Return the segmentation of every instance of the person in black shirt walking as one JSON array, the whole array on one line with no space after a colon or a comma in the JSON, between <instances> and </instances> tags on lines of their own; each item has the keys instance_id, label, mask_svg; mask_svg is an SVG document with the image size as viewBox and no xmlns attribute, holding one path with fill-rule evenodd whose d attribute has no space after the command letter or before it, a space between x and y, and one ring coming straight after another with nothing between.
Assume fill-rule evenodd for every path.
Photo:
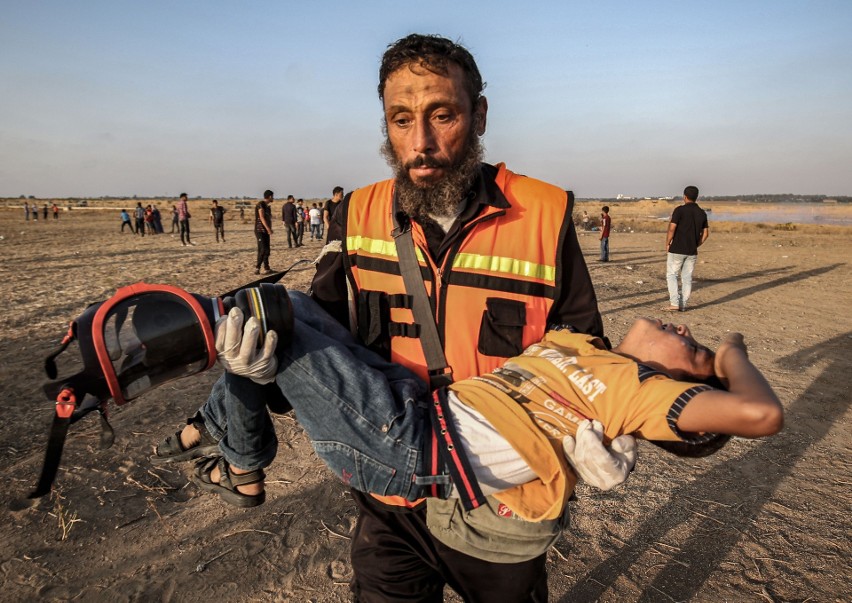
<instances>
[{"instance_id":1,"label":"person in black shirt walking","mask_svg":"<svg viewBox=\"0 0 852 603\"><path fill-rule=\"evenodd\" d=\"M287 230L288 247L291 248L295 245L296 248L301 246L298 231L298 212L295 203L295 199L293 195L289 195L282 208L282 220Z\"/></svg>"},{"instance_id":2,"label":"person in black shirt walking","mask_svg":"<svg viewBox=\"0 0 852 603\"><path fill-rule=\"evenodd\" d=\"M697 205L699 190L694 186L687 186L684 190L683 198L684 204L674 209L668 229L666 241L667 255L667 284L669 296L669 305L665 310L672 311L685 311L692 291L692 275L697 256L697 249L709 238L709 230L706 212ZM681 280L681 290L678 294L678 275Z\"/></svg>"},{"instance_id":3,"label":"person in black shirt walking","mask_svg":"<svg viewBox=\"0 0 852 603\"><path fill-rule=\"evenodd\" d=\"M220 236L223 243L225 242L224 225L224 214L226 210L218 204L218 200L213 199L210 214L210 220L214 226L216 238L216 242L219 242Z\"/></svg>"},{"instance_id":4,"label":"person in black shirt walking","mask_svg":"<svg viewBox=\"0 0 852 603\"><path fill-rule=\"evenodd\" d=\"M274 199L274 193L270 190L266 190L264 194L264 199L256 205L255 214L255 232L257 240L257 258L255 274L260 274L261 265L265 268L265 273L271 273L272 271L269 265L270 245L270 237L273 232L271 215L271 205Z\"/></svg>"}]
</instances>

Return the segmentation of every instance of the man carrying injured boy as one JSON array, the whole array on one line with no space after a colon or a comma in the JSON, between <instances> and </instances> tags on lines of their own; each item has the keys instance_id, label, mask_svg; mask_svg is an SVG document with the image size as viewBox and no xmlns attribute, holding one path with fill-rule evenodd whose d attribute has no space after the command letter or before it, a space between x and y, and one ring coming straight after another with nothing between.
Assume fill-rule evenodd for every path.
<instances>
[{"instance_id":1,"label":"man carrying injured boy","mask_svg":"<svg viewBox=\"0 0 852 603\"><path fill-rule=\"evenodd\" d=\"M783 409L773 390L750 361L741 334L730 334L715 353L696 342L687 327L644 318L636 320L618 346L609 351L600 339L561 327L550 328L543 340L490 374L460 381L430 394L425 383L406 368L387 361L360 345L352 335L305 294L289 292L293 307L293 335L276 355L277 336L270 330L262 348L257 348L259 326L253 317L245 323L238 308L217 323L216 347L226 371L199 412L182 430L158 446L151 461L161 463L214 455L197 462L192 481L237 506L253 506L264 502L263 470L276 455L277 441L265 403L254 383L275 383L287 397L319 456L341 480L356 490L416 500L421 497L460 498L466 510L476 509L490 494L518 517L532 522L559 519L580 475L603 487L622 481L636 459L632 439L619 439L624 433L655 441L676 441L699 445L721 434L757 437L777 433L783 425ZM603 436L613 453L601 456L593 445L591 461L578 457L588 439L595 443ZM705 381L720 382L726 389L714 388Z\"/></svg>"}]
</instances>

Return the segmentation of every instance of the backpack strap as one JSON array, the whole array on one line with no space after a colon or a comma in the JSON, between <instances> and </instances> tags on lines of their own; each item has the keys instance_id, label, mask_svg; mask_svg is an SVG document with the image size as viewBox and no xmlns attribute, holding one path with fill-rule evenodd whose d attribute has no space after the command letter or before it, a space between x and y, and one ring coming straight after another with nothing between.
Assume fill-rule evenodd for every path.
<instances>
[{"instance_id":1,"label":"backpack strap","mask_svg":"<svg viewBox=\"0 0 852 603\"><path fill-rule=\"evenodd\" d=\"M392 234L395 240L400 270L407 292L411 299L411 307L414 318L419 327L419 336L426 360L431 391L446 386L453 382L452 369L448 366L430 302L427 296L421 275L412 235L410 221L405 221L403 225L394 215L395 227Z\"/></svg>"}]
</instances>

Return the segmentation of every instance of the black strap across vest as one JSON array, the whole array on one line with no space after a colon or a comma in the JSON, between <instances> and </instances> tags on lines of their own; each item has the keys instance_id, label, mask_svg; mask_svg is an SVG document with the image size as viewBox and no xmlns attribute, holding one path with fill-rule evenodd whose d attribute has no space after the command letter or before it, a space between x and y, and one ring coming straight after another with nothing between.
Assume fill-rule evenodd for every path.
<instances>
[{"instance_id":1,"label":"black strap across vest","mask_svg":"<svg viewBox=\"0 0 852 603\"><path fill-rule=\"evenodd\" d=\"M430 405L430 415L432 423L432 439L437 441L438 456L450 473L465 510L469 511L485 504L486 500L459 442L457 434L449 416L446 387L453 382L452 368L448 366L430 302L427 296L416 255L410 222L399 220L394 216L395 228L393 232L401 272L407 293L411 298L411 309L419 329L419 337L426 361L434 403Z\"/></svg>"}]
</instances>

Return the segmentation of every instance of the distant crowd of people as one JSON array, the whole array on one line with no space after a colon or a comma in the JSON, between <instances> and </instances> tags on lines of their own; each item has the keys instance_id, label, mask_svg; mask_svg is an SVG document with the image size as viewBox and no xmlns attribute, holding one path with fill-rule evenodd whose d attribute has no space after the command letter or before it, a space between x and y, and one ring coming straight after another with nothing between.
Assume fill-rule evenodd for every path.
<instances>
[{"instance_id":1,"label":"distant crowd of people","mask_svg":"<svg viewBox=\"0 0 852 603\"><path fill-rule=\"evenodd\" d=\"M25 221L30 221L31 215L33 221L38 221L39 213L39 209L36 203L30 204L24 201ZM54 221L59 219L59 208L55 202L50 208L47 203L44 203L42 210L44 220L48 220L49 212L52 212Z\"/></svg>"},{"instance_id":2,"label":"distant crowd of people","mask_svg":"<svg viewBox=\"0 0 852 603\"><path fill-rule=\"evenodd\" d=\"M340 185L333 188L332 198L320 208L319 203L312 203L309 208L302 198L297 200L292 194L287 196L281 212L281 220L287 233L288 248L298 248L304 246L303 239L306 231L310 232L310 241L321 241L336 210L344 195L344 190ZM272 221L272 205L274 201L274 191L266 190L263 198L255 207L255 225L254 229L257 241L257 254L255 274L273 272L269 264L269 258L271 249Z\"/></svg>"},{"instance_id":3,"label":"distant crowd of people","mask_svg":"<svg viewBox=\"0 0 852 603\"><path fill-rule=\"evenodd\" d=\"M141 202L137 202L132 215L124 208L120 213L121 226L119 231L124 233L126 226L131 233L144 237L146 234L151 235L164 234L162 215L157 205L149 204L143 207ZM177 204L172 206L171 215L172 217L170 235L179 232L182 246L194 245L190 239L190 231L189 220L191 216L189 212L186 193L182 193ZM214 206L217 205L217 201L213 200Z\"/></svg>"},{"instance_id":4,"label":"distant crowd of people","mask_svg":"<svg viewBox=\"0 0 852 603\"><path fill-rule=\"evenodd\" d=\"M314 202L309 204L302 199L296 199L292 194L287 196L281 211L281 221L286 232L288 248L304 247L304 237L307 232L310 241L322 241L334 213L344 196L344 188L336 185L332 192L332 197L323 203ZM266 190L262 200L254 207L254 231L257 242L256 274L273 272L269 264L273 228L272 205L275 199L273 191ZM138 202L132 213L123 208L120 213L120 232L128 231L139 236L163 234L164 230L161 213L157 205L149 204L143 207L142 202ZM171 206L171 234L179 233L182 246L192 246L190 224L191 214L189 210L187 193L182 193L177 204ZM228 210L213 199L207 219L214 229L216 242L225 242L225 214ZM246 220L245 208L241 206L239 210L241 222ZM27 221L30 213L27 205Z\"/></svg>"}]
</instances>

